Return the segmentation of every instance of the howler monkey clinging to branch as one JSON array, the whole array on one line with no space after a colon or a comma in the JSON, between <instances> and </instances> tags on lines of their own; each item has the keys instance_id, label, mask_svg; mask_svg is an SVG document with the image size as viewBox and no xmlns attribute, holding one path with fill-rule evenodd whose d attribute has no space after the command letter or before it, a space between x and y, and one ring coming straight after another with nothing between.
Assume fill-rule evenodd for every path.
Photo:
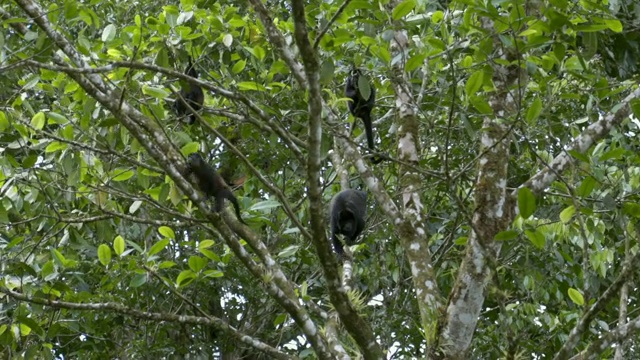
<instances>
[{"instance_id":1,"label":"howler monkey clinging to branch","mask_svg":"<svg viewBox=\"0 0 640 360\"><path fill-rule=\"evenodd\" d=\"M375 104L375 87L363 77L359 69L353 68L347 78L345 89L345 96L353 100L348 103L349 110L354 117L361 118L364 124L368 146L371 151L375 152L371 115L372 110ZM383 160L379 157L374 157L371 163L376 164Z\"/></svg>"},{"instance_id":2,"label":"howler monkey clinging to branch","mask_svg":"<svg viewBox=\"0 0 640 360\"><path fill-rule=\"evenodd\" d=\"M180 96L177 97L174 104L174 108L177 114L181 116L189 114L189 116L186 121L190 125L194 123L198 117L190 110L186 104L187 102L193 110L197 111L201 109L204 101L204 93L201 87L185 81L183 87L180 92ZM198 79L198 74L192 62L191 57L189 57L187 68L185 70L185 74Z\"/></svg>"},{"instance_id":3,"label":"howler monkey clinging to branch","mask_svg":"<svg viewBox=\"0 0 640 360\"><path fill-rule=\"evenodd\" d=\"M366 202L367 196L366 192L352 189L347 189L340 192L333 197L330 203L330 215L331 237L334 247L336 253L341 257L344 252L343 245L336 235L340 234L344 236L347 245L353 245L364 228L366 213Z\"/></svg>"},{"instance_id":4,"label":"howler monkey clinging to branch","mask_svg":"<svg viewBox=\"0 0 640 360\"><path fill-rule=\"evenodd\" d=\"M246 225L241 216L240 213L238 201L220 175L203 159L201 155L197 153L192 153L188 159L188 174L194 174L199 188L207 197L213 196L215 199L215 211L219 212L223 209L225 197L233 204L237 218L241 222Z\"/></svg>"}]
</instances>

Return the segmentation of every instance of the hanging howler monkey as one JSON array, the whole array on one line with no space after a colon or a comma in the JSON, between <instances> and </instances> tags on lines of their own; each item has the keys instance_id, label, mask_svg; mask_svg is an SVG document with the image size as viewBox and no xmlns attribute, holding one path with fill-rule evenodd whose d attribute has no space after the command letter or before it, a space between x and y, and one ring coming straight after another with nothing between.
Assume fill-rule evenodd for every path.
<instances>
[{"instance_id":1,"label":"hanging howler monkey","mask_svg":"<svg viewBox=\"0 0 640 360\"><path fill-rule=\"evenodd\" d=\"M366 192L352 189L347 189L340 192L333 197L330 203L330 217L331 237L334 247L335 252L341 257L344 252L343 245L336 235L340 234L344 236L347 245L352 245L356 242L357 238L364 229L367 205L366 206L367 196Z\"/></svg>"},{"instance_id":2,"label":"hanging howler monkey","mask_svg":"<svg viewBox=\"0 0 640 360\"><path fill-rule=\"evenodd\" d=\"M241 216L240 213L238 201L220 175L207 163L205 161L199 153L192 153L188 159L188 171L187 175L191 174L195 175L196 181L199 188L207 197L213 196L215 199L215 211L219 212L223 209L225 197L233 204L237 218L241 222L246 225Z\"/></svg>"},{"instance_id":3,"label":"hanging howler monkey","mask_svg":"<svg viewBox=\"0 0 640 360\"><path fill-rule=\"evenodd\" d=\"M348 103L349 110L354 117L361 118L364 124L369 150L375 152L373 129L372 128L371 112L375 104L375 87L370 83L366 82L365 78L361 76L361 71L354 67L347 78L345 89L345 96L351 99ZM369 88L369 95L367 99L364 98L363 89L365 86ZM375 157L370 161L374 164L380 163L383 159L379 157Z\"/></svg>"},{"instance_id":4,"label":"hanging howler monkey","mask_svg":"<svg viewBox=\"0 0 640 360\"><path fill-rule=\"evenodd\" d=\"M194 123L197 119L196 115L190 110L186 104L187 102L193 110L197 111L201 109L204 101L204 93L201 87L191 83L185 82L180 92L180 96L176 98L174 105L174 109L179 116L188 115L186 122L190 125ZM188 60L188 65L184 73L194 78L198 78L198 74L192 62L191 56Z\"/></svg>"}]
</instances>

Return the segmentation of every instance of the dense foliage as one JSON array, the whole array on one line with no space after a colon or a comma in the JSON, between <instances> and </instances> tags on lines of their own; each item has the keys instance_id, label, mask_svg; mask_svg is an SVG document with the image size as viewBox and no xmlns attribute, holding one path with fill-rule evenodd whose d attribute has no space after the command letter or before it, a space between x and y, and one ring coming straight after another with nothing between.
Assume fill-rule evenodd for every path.
<instances>
[{"instance_id":1,"label":"dense foliage","mask_svg":"<svg viewBox=\"0 0 640 360\"><path fill-rule=\"evenodd\" d=\"M599 1L326 1L223 1L187 0L165 3L120 1L15 1L0 4L0 334L0 355L9 358L311 358L356 357L477 359L566 358L579 354L601 358L638 358L637 326L619 334L626 323L638 323L635 274L640 262L640 153L637 73L640 65L640 7L635 0ZM327 203L346 186L368 190L368 224L352 258L337 261L328 241ZM185 172L185 157L199 150L233 189L248 227L241 226L229 208L219 218ZM344 81L355 64L377 89L374 122L378 148L387 160L372 167L361 121L348 114ZM193 126L178 118L171 108L180 90L198 85L205 90L204 108ZM182 75L192 57L200 82ZM454 325L461 318L470 330L466 335ZM481 289L466 297L472 283Z\"/></svg>"}]
</instances>

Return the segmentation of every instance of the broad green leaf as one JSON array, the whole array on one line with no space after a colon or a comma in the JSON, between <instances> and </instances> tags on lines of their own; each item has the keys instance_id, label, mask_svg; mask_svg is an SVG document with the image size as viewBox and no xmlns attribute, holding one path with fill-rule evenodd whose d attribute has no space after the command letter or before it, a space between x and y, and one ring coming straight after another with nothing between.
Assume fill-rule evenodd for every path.
<instances>
[{"instance_id":1,"label":"broad green leaf","mask_svg":"<svg viewBox=\"0 0 640 360\"><path fill-rule=\"evenodd\" d=\"M369 99L371 95L371 91L372 91L370 83L369 78L363 75L362 75L358 77L358 90L363 99Z\"/></svg>"},{"instance_id":2,"label":"broad green leaf","mask_svg":"<svg viewBox=\"0 0 640 360\"><path fill-rule=\"evenodd\" d=\"M212 240L203 240L198 244L198 248L199 250L206 249L214 245L216 243Z\"/></svg>"},{"instance_id":3,"label":"broad green leaf","mask_svg":"<svg viewBox=\"0 0 640 360\"><path fill-rule=\"evenodd\" d=\"M210 269L203 272L204 277L211 278L219 278L224 276L224 273L222 272L223 271Z\"/></svg>"},{"instance_id":4,"label":"broad green leaf","mask_svg":"<svg viewBox=\"0 0 640 360\"><path fill-rule=\"evenodd\" d=\"M250 210L255 211L266 210L278 207L282 206L281 205L278 201L270 200L266 200L253 204L250 209Z\"/></svg>"},{"instance_id":5,"label":"broad green leaf","mask_svg":"<svg viewBox=\"0 0 640 360\"><path fill-rule=\"evenodd\" d=\"M152 246L148 252L148 256L152 256L158 253L164 249L169 243L169 241L168 239L164 239L159 241Z\"/></svg>"},{"instance_id":6,"label":"broad green leaf","mask_svg":"<svg viewBox=\"0 0 640 360\"><path fill-rule=\"evenodd\" d=\"M158 230L159 233L166 238L173 239L175 239L175 234L173 230L169 227L165 226L161 226Z\"/></svg>"},{"instance_id":7,"label":"broad green leaf","mask_svg":"<svg viewBox=\"0 0 640 360\"><path fill-rule=\"evenodd\" d=\"M107 266L110 263L111 259L111 249L105 244L101 244L98 248L97 254L98 256L99 261L101 262L103 266Z\"/></svg>"},{"instance_id":8,"label":"broad green leaf","mask_svg":"<svg viewBox=\"0 0 640 360\"><path fill-rule=\"evenodd\" d=\"M585 197L589 196L595 187L597 183L596 179L590 176L589 176L584 179L583 180L580 186L576 191L577 195L581 197Z\"/></svg>"},{"instance_id":9,"label":"broad green leaf","mask_svg":"<svg viewBox=\"0 0 640 360\"><path fill-rule=\"evenodd\" d=\"M434 12L433 13L431 19L434 24L437 24L441 22L444 18L444 12L439 10Z\"/></svg>"},{"instance_id":10,"label":"broad green leaf","mask_svg":"<svg viewBox=\"0 0 640 360\"><path fill-rule=\"evenodd\" d=\"M190 256L188 261L189 267L194 273L198 273L199 272L206 266L207 262L208 261L203 258L198 256L193 255L195 256Z\"/></svg>"},{"instance_id":11,"label":"broad green leaf","mask_svg":"<svg viewBox=\"0 0 640 360\"><path fill-rule=\"evenodd\" d=\"M636 218L640 218L640 204L631 202L625 202L622 208L624 213L631 216Z\"/></svg>"},{"instance_id":12,"label":"broad green leaf","mask_svg":"<svg viewBox=\"0 0 640 360\"><path fill-rule=\"evenodd\" d=\"M608 160L613 159L619 160L623 158L625 153L626 152L624 148L619 147L612 150L608 151L601 156L600 155L599 161L603 162Z\"/></svg>"},{"instance_id":13,"label":"broad green leaf","mask_svg":"<svg viewBox=\"0 0 640 360\"><path fill-rule=\"evenodd\" d=\"M0 112L0 131L3 131L7 129L10 125L5 113L1 111Z\"/></svg>"},{"instance_id":14,"label":"broad green leaf","mask_svg":"<svg viewBox=\"0 0 640 360\"><path fill-rule=\"evenodd\" d=\"M565 224L567 224L572 218L575 213L576 209L573 205L571 205L563 210L560 214L560 220Z\"/></svg>"},{"instance_id":15,"label":"broad green leaf","mask_svg":"<svg viewBox=\"0 0 640 360\"><path fill-rule=\"evenodd\" d=\"M393 20L398 20L410 13L415 7L416 5L416 1L414 0L404 0L395 7L392 12L392 16Z\"/></svg>"},{"instance_id":16,"label":"broad green leaf","mask_svg":"<svg viewBox=\"0 0 640 360\"><path fill-rule=\"evenodd\" d=\"M409 58L405 66L405 70L408 72L412 71L420 67L423 63L426 58L426 53L422 52L419 53Z\"/></svg>"},{"instance_id":17,"label":"broad green leaf","mask_svg":"<svg viewBox=\"0 0 640 360\"><path fill-rule=\"evenodd\" d=\"M115 252L118 256L122 255L125 249L125 242L123 238L119 235L114 239L113 247Z\"/></svg>"},{"instance_id":18,"label":"broad green leaf","mask_svg":"<svg viewBox=\"0 0 640 360\"><path fill-rule=\"evenodd\" d=\"M179 287L182 287L187 285L193 281L196 277L196 275L190 270L183 270L178 276L176 282Z\"/></svg>"},{"instance_id":19,"label":"broad green leaf","mask_svg":"<svg viewBox=\"0 0 640 360\"><path fill-rule=\"evenodd\" d=\"M245 69L246 65L246 61L244 60L239 60L239 61L235 63L232 69L232 73L235 74L237 74L241 72Z\"/></svg>"},{"instance_id":20,"label":"broad green leaf","mask_svg":"<svg viewBox=\"0 0 640 360\"><path fill-rule=\"evenodd\" d=\"M496 234L495 239L497 241L503 241L515 239L519 234L517 231L513 230L505 230L507 231L503 231Z\"/></svg>"},{"instance_id":21,"label":"broad green leaf","mask_svg":"<svg viewBox=\"0 0 640 360\"><path fill-rule=\"evenodd\" d=\"M533 231L529 230L525 230L525 234L530 241L535 246L539 249L543 249L545 245L546 241L544 234L543 234L538 230Z\"/></svg>"},{"instance_id":22,"label":"broad green leaf","mask_svg":"<svg viewBox=\"0 0 640 360\"><path fill-rule=\"evenodd\" d=\"M468 95L474 95L481 87L483 83L484 71L480 70L478 70L471 75L467 81L465 88Z\"/></svg>"},{"instance_id":23,"label":"broad green leaf","mask_svg":"<svg viewBox=\"0 0 640 360\"><path fill-rule=\"evenodd\" d=\"M255 82L245 81L247 82L239 82L237 85L239 90L244 91L256 90L257 91L266 91L266 88L260 84L259 84Z\"/></svg>"},{"instance_id":24,"label":"broad green leaf","mask_svg":"<svg viewBox=\"0 0 640 360\"><path fill-rule=\"evenodd\" d=\"M164 261L158 265L158 269L163 269L170 268L176 266L176 263L172 261Z\"/></svg>"},{"instance_id":25,"label":"broad green leaf","mask_svg":"<svg viewBox=\"0 0 640 360\"><path fill-rule=\"evenodd\" d=\"M114 175L112 179L112 180L117 182L121 181L125 181L129 179L134 176L134 172L135 171L131 170L118 169L114 171L112 175Z\"/></svg>"},{"instance_id":26,"label":"broad green leaf","mask_svg":"<svg viewBox=\"0 0 640 360\"><path fill-rule=\"evenodd\" d=\"M45 122L45 114L42 112L38 112L32 117L31 122L31 126L38 130L40 130L44 128Z\"/></svg>"},{"instance_id":27,"label":"broad green leaf","mask_svg":"<svg viewBox=\"0 0 640 360\"><path fill-rule=\"evenodd\" d=\"M468 240L468 237L459 237L453 242L457 245L463 246L467 244Z\"/></svg>"},{"instance_id":28,"label":"broad green leaf","mask_svg":"<svg viewBox=\"0 0 640 360\"><path fill-rule=\"evenodd\" d=\"M534 195L530 189L526 187L521 187L523 188L518 189L518 207L520 215L523 219L527 219L535 212L536 208L536 200Z\"/></svg>"},{"instance_id":29,"label":"broad green leaf","mask_svg":"<svg viewBox=\"0 0 640 360\"><path fill-rule=\"evenodd\" d=\"M220 262L221 261L219 256L215 253L213 251L206 249L199 249L200 253L202 254L209 259L216 262Z\"/></svg>"},{"instance_id":30,"label":"broad green leaf","mask_svg":"<svg viewBox=\"0 0 640 360\"><path fill-rule=\"evenodd\" d=\"M191 142L186 144L181 148L181 153L186 156L187 156L198 151L199 147L199 143L195 142Z\"/></svg>"},{"instance_id":31,"label":"broad green leaf","mask_svg":"<svg viewBox=\"0 0 640 360\"><path fill-rule=\"evenodd\" d=\"M541 112L542 108L542 102L539 97L536 97L527 111L526 117L526 121L531 124L534 121L538 118Z\"/></svg>"},{"instance_id":32,"label":"broad green leaf","mask_svg":"<svg viewBox=\"0 0 640 360\"><path fill-rule=\"evenodd\" d=\"M139 287L147 282L147 275L143 273L144 274L135 274L132 278L129 284L131 286L129 287L135 288Z\"/></svg>"},{"instance_id":33,"label":"broad green leaf","mask_svg":"<svg viewBox=\"0 0 640 360\"><path fill-rule=\"evenodd\" d=\"M163 88L147 86L143 86L142 90L145 95L148 95L158 99L164 99L168 97L169 93Z\"/></svg>"},{"instance_id":34,"label":"broad green leaf","mask_svg":"<svg viewBox=\"0 0 640 360\"><path fill-rule=\"evenodd\" d=\"M578 290L573 288L569 288L568 290L568 294L571 300L576 304L580 306L584 305L584 300L583 296Z\"/></svg>"},{"instance_id":35,"label":"broad green leaf","mask_svg":"<svg viewBox=\"0 0 640 360\"><path fill-rule=\"evenodd\" d=\"M619 33L623 31L623 26L620 20L614 19L605 19L604 21L606 25L607 25L609 29L617 33Z\"/></svg>"},{"instance_id":36,"label":"broad green leaf","mask_svg":"<svg viewBox=\"0 0 640 360\"><path fill-rule=\"evenodd\" d=\"M45 148L45 152L47 153L51 153L66 149L67 148L67 144L66 143L62 143L57 141L53 141Z\"/></svg>"},{"instance_id":37,"label":"broad green leaf","mask_svg":"<svg viewBox=\"0 0 640 360\"><path fill-rule=\"evenodd\" d=\"M52 248L51 251L52 254L54 259L56 260L59 265L65 266L65 265L67 262L66 258L64 256L61 252L54 248Z\"/></svg>"}]
</instances>

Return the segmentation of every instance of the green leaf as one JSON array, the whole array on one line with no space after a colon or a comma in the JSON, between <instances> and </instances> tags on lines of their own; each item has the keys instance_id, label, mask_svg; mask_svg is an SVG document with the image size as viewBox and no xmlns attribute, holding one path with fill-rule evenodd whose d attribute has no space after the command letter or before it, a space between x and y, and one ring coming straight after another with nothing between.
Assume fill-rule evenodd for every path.
<instances>
[{"instance_id":1,"label":"green leaf","mask_svg":"<svg viewBox=\"0 0 640 360\"><path fill-rule=\"evenodd\" d=\"M493 114L493 109L489 104L484 97L478 96L472 96L471 95L470 100L475 109L478 110L480 114L489 115Z\"/></svg>"},{"instance_id":2,"label":"green leaf","mask_svg":"<svg viewBox=\"0 0 640 360\"><path fill-rule=\"evenodd\" d=\"M152 256L158 253L164 249L169 243L169 240L167 239L163 239L154 244L148 252L148 256Z\"/></svg>"},{"instance_id":3,"label":"green leaf","mask_svg":"<svg viewBox=\"0 0 640 360\"><path fill-rule=\"evenodd\" d=\"M518 207L520 215L523 219L527 219L535 212L536 208L536 200L534 195L530 189L526 187L521 187L523 188L518 189Z\"/></svg>"},{"instance_id":4,"label":"green leaf","mask_svg":"<svg viewBox=\"0 0 640 360\"><path fill-rule=\"evenodd\" d=\"M567 224L572 218L575 213L576 209L573 205L571 205L563 210L560 214L560 219L562 223Z\"/></svg>"},{"instance_id":5,"label":"green leaf","mask_svg":"<svg viewBox=\"0 0 640 360\"><path fill-rule=\"evenodd\" d=\"M31 122L31 126L38 130L42 130L45 124L45 114L42 112L38 112L32 117Z\"/></svg>"},{"instance_id":6,"label":"green leaf","mask_svg":"<svg viewBox=\"0 0 640 360\"><path fill-rule=\"evenodd\" d=\"M212 240L203 240L198 244L198 248L199 250L206 249L214 245L216 243Z\"/></svg>"},{"instance_id":7,"label":"green leaf","mask_svg":"<svg viewBox=\"0 0 640 360\"><path fill-rule=\"evenodd\" d=\"M210 269L203 272L204 276L204 277L211 278L216 278L223 277L224 275L223 271Z\"/></svg>"},{"instance_id":8,"label":"green leaf","mask_svg":"<svg viewBox=\"0 0 640 360\"><path fill-rule=\"evenodd\" d=\"M102 42L106 42L110 41L114 39L116 34L116 28L114 24L108 24L104 29L102 33Z\"/></svg>"},{"instance_id":9,"label":"green leaf","mask_svg":"<svg viewBox=\"0 0 640 360\"><path fill-rule=\"evenodd\" d=\"M249 91L253 90L258 91L266 91L267 89L262 86L262 85L255 82L252 82L249 81L245 82L239 82L237 86L239 90L244 91Z\"/></svg>"},{"instance_id":10,"label":"green leaf","mask_svg":"<svg viewBox=\"0 0 640 360\"><path fill-rule=\"evenodd\" d=\"M169 227L165 226L161 226L158 230L159 233L166 238L173 239L175 239L175 234L173 230Z\"/></svg>"},{"instance_id":11,"label":"green leaf","mask_svg":"<svg viewBox=\"0 0 640 360\"><path fill-rule=\"evenodd\" d=\"M272 200L266 200L253 204L250 209L250 210L255 211L266 210L278 207L282 206L281 205L278 201Z\"/></svg>"},{"instance_id":12,"label":"green leaf","mask_svg":"<svg viewBox=\"0 0 640 360\"><path fill-rule=\"evenodd\" d=\"M57 263L63 266L67 263L67 261L63 254L61 252L54 248L52 248L51 251L52 254L54 259L58 262Z\"/></svg>"},{"instance_id":13,"label":"green leaf","mask_svg":"<svg viewBox=\"0 0 640 360\"><path fill-rule=\"evenodd\" d=\"M4 112L0 111L0 131L3 131L9 128L10 124Z\"/></svg>"},{"instance_id":14,"label":"green leaf","mask_svg":"<svg viewBox=\"0 0 640 360\"><path fill-rule=\"evenodd\" d=\"M496 233L495 240L498 241L502 241L511 240L517 238L518 234L519 234L517 231L513 230L508 230L506 231L502 231L497 234Z\"/></svg>"},{"instance_id":15,"label":"green leaf","mask_svg":"<svg viewBox=\"0 0 640 360\"><path fill-rule=\"evenodd\" d=\"M114 250L117 256L118 254L118 256L122 255L125 249L125 242L122 236L118 235L114 240L113 245Z\"/></svg>"},{"instance_id":16,"label":"green leaf","mask_svg":"<svg viewBox=\"0 0 640 360\"><path fill-rule=\"evenodd\" d=\"M144 274L135 274L132 278L129 284L131 286L129 287L135 288L139 287L147 282L147 275L143 273Z\"/></svg>"},{"instance_id":17,"label":"green leaf","mask_svg":"<svg viewBox=\"0 0 640 360\"><path fill-rule=\"evenodd\" d=\"M463 246L467 244L468 240L468 237L464 236L465 237L460 237L455 240L454 243L454 244Z\"/></svg>"},{"instance_id":18,"label":"green leaf","mask_svg":"<svg viewBox=\"0 0 640 360\"><path fill-rule=\"evenodd\" d=\"M533 231L529 230L525 230L525 234L532 244L539 249L543 249L545 245L546 240L544 234L543 234L538 230Z\"/></svg>"},{"instance_id":19,"label":"green leaf","mask_svg":"<svg viewBox=\"0 0 640 360\"><path fill-rule=\"evenodd\" d=\"M542 108L542 101L537 96L527 111L526 117L526 121L531 124L538 118L541 112Z\"/></svg>"},{"instance_id":20,"label":"green leaf","mask_svg":"<svg viewBox=\"0 0 640 360\"><path fill-rule=\"evenodd\" d=\"M403 17L410 13L415 7L416 5L416 1L414 0L405 0L399 4L394 8L392 12L392 16L393 20L398 20Z\"/></svg>"},{"instance_id":21,"label":"green leaf","mask_svg":"<svg viewBox=\"0 0 640 360\"><path fill-rule=\"evenodd\" d=\"M219 256L215 253L214 252L207 249L200 249L199 252L209 259L216 262L220 262L221 261Z\"/></svg>"},{"instance_id":22,"label":"green leaf","mask_svg":"<svg viewBox=\"0 0 640 360\"><path fill-rule=\"evenodd\" d=\"M245 69L246 65L246 61L244 60L238 60L240 61L236 62L232 68L232 72L233 74L237 74L241 72Z\"/></svg>"},{"instance_id":23,"label":"green leaf","mask_svg":"<svg viewBox=\"0 0 640 360\"><path fill-rule=\"evenodd\" d=\"M625 202L622 208L624 213L631 216L636 218L640 218L640 204L631 202Z\"/></svg>"},{"instance_id":24,"label":"green leaf","mask_svg":"<svg viewBox=\"0 0 640 360\"><path fill-rule=\"evenodd\" d=\"M604 21L606 25L607 25L609 29L615 32L619 33L623 31L623 27L621 21L620 21L616 19L608 19L604 20Z\"/></svg>"},{"instance_id":25,"label":"green leaf","mask_svg":"<svg viewBox=\"0 0 640 360\"><path fill-rule=\"evenodd\" d=\"M103 266L107 266L110 263L111 259L111 249L105 244L101 244L98 248L97 254L98 256L99 261L101 262Z\"/></svg>"},{"instance_id":26,"label":"green leaf","mask_svg":"<svg viewBox=\"0 0 640 360\"><path fill-rule=\"evenodd\" d=\"M67 144L66 143L62 143L57 141L52 141L45 149L45 153L51 153L66 149L67 148Z\"/></svg>"},{"instance_id":27,"label":"green leaf","mask_svg":"<svg viewBox=\"0 0 640 360\"><path fill-rule=\"evenodd\" d=\"M573 288L569 288L568 290L568 294L571 300L576 304L580 306L584 305L584 299L582 294L577 290Z\"/></svg>"},{"instance_id":28,"label":"green leaf","mask_svg":"<svg viewBox=\"0 0 640 360\"><path fill-rule=\"evenodd\" d=\"M193 281L196 277L196 273L195 275L191 270L183 270L178 276L176 282L179 287L182 287L187 285Z\"/></svg>"},{"instance_id":29,"label":"green leaf","mask_svg":"<svg viewBox=\"0 0 640 360\"><path fill-rule=\"evenodd\" d=\"M467 95L474 95L481 87L483 83L484 71L480 70L479 70L475 72L469 77L465 87Z\"/></svg>"},{"instance_id":30,"label":"green leaf","mask_svg":"<svg viewBox=\"0 0 640 360\"><path fill-rule=\"evenodd\" d=\"M362 75L358 77L358 89L363 99L369 99L371 95L371 87L370 83L369 78L363 75Z\"/></svg>"},{"instance_id":31,"label":"green leaf","mask_svg":"<svg viewBox=\"0 0 640 360\"><path fill-rule=\"evenodd\" d=\"M164 269L173 267L177 264L175 262L171 261L164 261L158 265L158 269Z\"/></svg>"},{"instance_id":32,"label":"green leaf","mask_svg":"<svg viewBox=\"0 0 640 360\"><path fill-rule=\"evenodd\" d=\"M619 147L604 153L601 157L600 155L599 161L602 162L606 161L610 159L614 159L619 160L623 158L625 153L626 152L624 148Z\"/></svg>"},{"instance_id":33,"label":"green leaf","mask_svg":"<svg viewBox=\"0 0 640 360\"><path fill-rule=\"evenodd\" d=\"M198 151L199 147L199 143L195 142L191 142L186 144L181 148L181 153L185 156L187 156Z\"/></svg>"},{"instance_id":34,"label":"green leaf","mask_svg":"<svg viewBox=\"0 0 640 360\"><path fill-rule=\"evenodd\" d=\"M595 187L597 183L596 179L591 176L589 176L584 179L579 187L576 192L578 196L585 197L589 196Z\"/></svg>"},{"instance_id":35,"label":"green leaf","mask_svg":"<svg viewBox=\"0 0 640 360\"><path fill-rule=\"evenodd\" d=\"M423 63L426 58L427 54L423 52L421 52L409 58L405 66L405 70L408 72L412 71L420 67Z\"/></svg>"},{"instance_id":36,"label":"green leaf","mask_svg":"<svg viewBox=\"0 0 640 360\"><path fill-rule=\"evenodd\" d=\"M195 256L190 256L188 262L190 268L194 273L198 273L199 272L206 266L207 262L208 261L203 258L198 256L193 255Z\"/></svg>"},{"instance_id":37,"label":"green leaf","mask_svg":"<svg viewBox=\"0 0 640 360\"><path fill-rule=\"evenodd\" d=\"M148 95L154 98L159 99L164 99L168 97L169 96L169 92L168 92L163 88L147 86L143 86L142 90L145 95Z\"/></svg>"},{"instance_id":38,"label":"green leaf","mask_svg":"<svg viewBox=\"0 0 640 360\"><path fill-rule=\"evenodd\" d=\"M129 179L134 176L134 171L132 170L117 169L113 172L113 176L112 180L117 182L121 181L125 181Z\"/></svg>"}]
</instances>

